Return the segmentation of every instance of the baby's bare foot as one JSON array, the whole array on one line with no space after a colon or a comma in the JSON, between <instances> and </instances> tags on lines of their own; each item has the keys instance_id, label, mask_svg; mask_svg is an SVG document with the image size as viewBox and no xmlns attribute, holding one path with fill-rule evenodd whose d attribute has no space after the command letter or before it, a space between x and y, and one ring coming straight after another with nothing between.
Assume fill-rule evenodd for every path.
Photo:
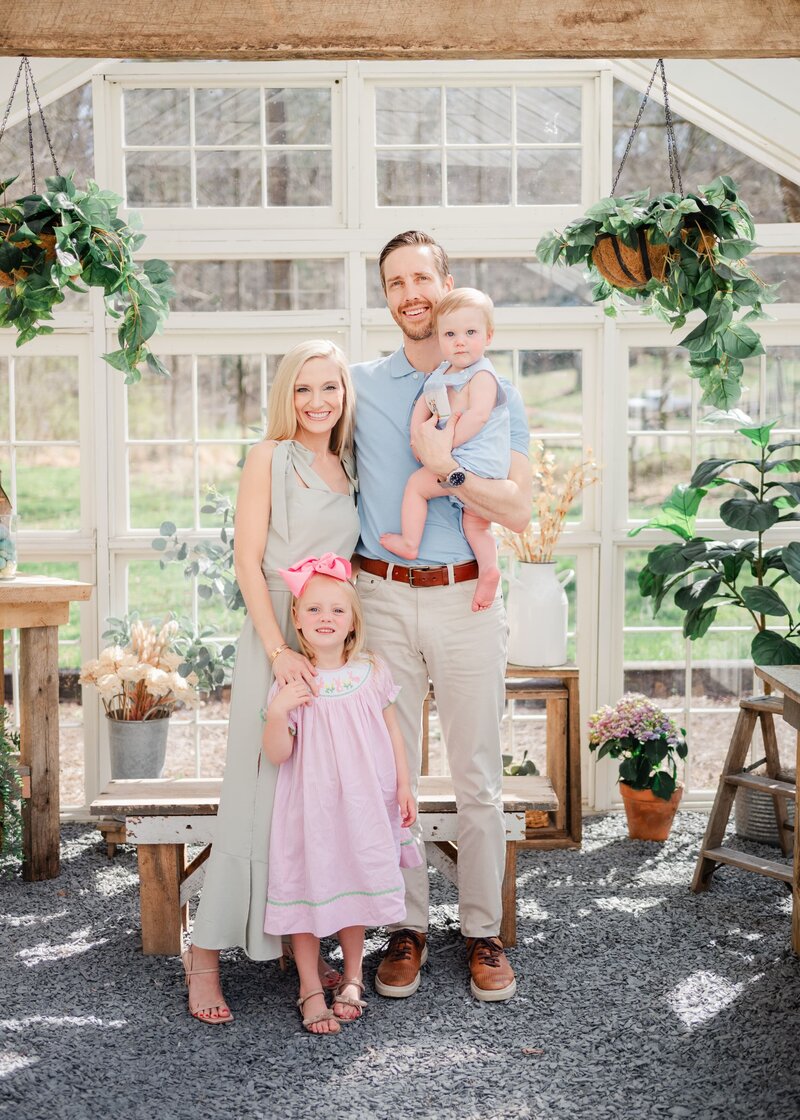
<instances>
[{"instance_id":1,"label":"baby's bare foot","mask_svg":"<svg viewBox=\"0 0 800 1120\"><path fill-rule=\"evenodd\" d=\"M388 551L404 559L413 560L417 558L418 554L418 546L415 546L400 534L392 533L385 533L380 536L380 542L384 548Z\"/></svg>"},{"instance_id":2,"label":"baby's bare foot","mask_svg":"<svg viewBox=\"0 0 800 1120\"><path fill-rule=\"evenodd\" d=\"M499 568L492 567L480 572L472 603L473 612L485 610L491 606L495 597L500 578Z\"/></svg>"}]
</instances>

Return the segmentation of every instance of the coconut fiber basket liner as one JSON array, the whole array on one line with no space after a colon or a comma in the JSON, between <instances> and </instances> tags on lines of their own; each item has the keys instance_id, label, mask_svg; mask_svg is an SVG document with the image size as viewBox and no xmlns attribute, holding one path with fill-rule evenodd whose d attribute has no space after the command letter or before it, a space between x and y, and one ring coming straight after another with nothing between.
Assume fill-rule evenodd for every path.
<instances>
[{"instance_id":1,"label":"coconut fiber basket liner","mask_svg":"<svg viewBox=\"0 0 800 1120\"><path fill-rule=\"evenodd\" d=\"M640 230L638 236L639 245L635 248L631 248L614 235L600 235L592 252L592 261L598 272L615 287L625 289L644 287L652 278L662 282L665 278L670 254L669 248L666 244L652 245L647 238L644 230Z\"/></svg>"}]
</instances>

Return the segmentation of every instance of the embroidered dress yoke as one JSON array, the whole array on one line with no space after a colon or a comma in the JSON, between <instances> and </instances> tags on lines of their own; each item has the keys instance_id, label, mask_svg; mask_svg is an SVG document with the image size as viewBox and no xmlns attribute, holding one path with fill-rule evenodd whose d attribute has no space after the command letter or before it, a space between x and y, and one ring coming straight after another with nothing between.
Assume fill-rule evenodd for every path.
<instances>
[{"instance_id":1,"label":"embroidered dress yoke","mask_svg":"<svg viewBox=\"0 0 800 1120\"><path fill-rule=\"evenodd\" d=\"M321 688L311 704L292 710L289 721L296 734L292 755L279 768L270 842L268 890L264 927L270 934L311 933L322 938L352 925L378 926L402 921L405 913L404 884L400 867L420 865L421 860L408 829L401 828L394 753L382 711L399 693L385 664L361 657L336 670L319 670Z\"/></svg>"},{"instance_id":2,"label":"embroidered dress yoke","mask_svg":"<svg viewBox=\"0 0 800 1120\"><path fill-rule=\"evenodd\" d=\"M266 760L261 749L262 729L260 711L266 704L273 676L265 650L248 616L239 637L231 695L227 758L214 841L192 935L194 944L210 950L241 946L253 960L266 960L281 956L280 939L263 931L272 808L278 769ZM355 481L351 463L343 463L351 482L349 495L335 492L312 470L313 453L296 441L282 441L275 447L272 460L271 513L262 568L277 621L288 644L298 650L296 633L291 618L291 594L277 571L296 562L300 557L332 551L349 558L358 537L359 525L354 500Z\"/></svg>"}]
</instances>

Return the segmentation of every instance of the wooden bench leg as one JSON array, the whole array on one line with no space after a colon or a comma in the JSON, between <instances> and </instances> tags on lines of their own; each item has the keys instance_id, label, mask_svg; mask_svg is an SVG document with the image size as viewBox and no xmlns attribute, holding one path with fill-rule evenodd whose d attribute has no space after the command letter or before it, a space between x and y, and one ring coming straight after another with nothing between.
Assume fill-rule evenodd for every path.
<instances>
[{"instance_id":1,"label":"wooden bench leg","mask_svg":"<svg viewBox=\"0 0 800 1120\"><path fill-rule=\"evenodd\" d=\"M185 864L185 844L138 844L137 849L140 885L140 899L143 954L149 955L178 955L181 951L181 933L188 918L188 905L180 905L180 886Z\"/></svg>"},{"instance_id":2,"label":"wooden bench leg","mask_svg":"<svg viewBox=\"0 0 800 1120\"><path fill-rule=\"evenodd\" d=\"M502 917L500 931L500 937L505 947L514 947L516 943L516 867L517 845L516 841L506 840L506 846L505 867L502 888Z\"/></svg>"}]
</instances>

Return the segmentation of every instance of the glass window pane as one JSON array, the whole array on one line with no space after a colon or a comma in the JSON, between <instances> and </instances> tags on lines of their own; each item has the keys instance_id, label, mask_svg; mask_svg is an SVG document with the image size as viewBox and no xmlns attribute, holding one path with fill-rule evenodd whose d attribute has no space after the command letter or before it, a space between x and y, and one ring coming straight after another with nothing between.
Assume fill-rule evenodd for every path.
<instances>
[{"instance_id":1,"label":"glass window pane","mask_svg":"<svg viewBox=\"0 0 800 1120\"><path fill-rule=\"evenodd\" d=\"M184 145L190 143L189 120L189 109L190 93L189 89L124 89L123 102L125 141L126 145L153 146L171 146Z\"/></svg>"},{"instance_id":2,"label":"glass window pane","mask_svg":"<svg viewBox=\"0 0 800 1120\"><path fill-rule=\"evenodd\" d=\"M201 444L198 453L199 465L198 469L199 505L202 506L206 498L208 487L212 486L220 492L229 495L234 502L242 468L238 465L244 458L248 447L242 444L226 444ZM218 515L200 512L200 526L206 528L217 528L221 524Z\"/></svg>"},{"instance_id":3,"label":"glass window pane","mask_svg":"<svg viewBox=\"0 0 800 1120\"><path fill-rule=\"evenodd\" d=\"M80 526L80 449L76 447L43 445L39 447L19 447L16 451L16 478L17 512L20 516L20 529L52 530L57 529L77 530Z\"/></svg>"},{"instance_id":4,"label":"glass window pane","mask_svg":"<svg viewBox=\"0 0 800 1120\"><path fill-rule=\"evenodd\" d=\"M227 151L198 152L196 156L197 176L197 205L227 207L260 206L262 199L262 154L258 151Z\"/></svg>"},{"instance_id":5,"label":"glass window pane","mask_svg":"<svg viewBox=\"0 0 800 1120\"><path fill-rule=\"evenodd\" d=\"M263 431L261 408L261 361L259 356L222 355L197 357L198 399L198 425L200 438L234 438L251 439L256 437L251 428L255 427Z\"/></svg>"},{"instance_id":6,"label":"glass window pane","mask_svg":"<svg viewBox=\"0 0 800 1120\"><path fill-rule=\"evenodd\" d=\"M624 664L623 685L624 691L640 692L666 707L680 707L685 703L685 677L686 641L680 631L667 630L663 626L642 631L626 632L624 636Z\"/></svg>"},{"instance_id":7,"label":"glass window pane","mask_svg":"<svg viewBox=\"0 0 800 1120\"><path fill-rule=\"evenodd\" d=\"M75 440L79 439L78 360L76 356L14 358L14 371L16 420L16 437L21 440Z\"/></svg>"},{"instance_id":8,"label":"glass window pane","mask_svg":"<svg viewBox=\"0 0 800 1120\"><path fill-rule=\"evenodd\" d=\"M795 221L800 194L799 187L701 128L685 120L672 112L685 192L695 192L699 184L709 184L723 169L735 181L757 224ZM620 179L618 193L624 194L650 186L653 195L670 189L663 107L651 99L646 106L631 152ZM643 96L622 82L614 80L613 166L618 166L626 146Z\"/></svg>"},{"instance_id":9,"label":"glass window pane","mask_svg":"<svg viewBox=\"0 0 800 1120\"><path fill-rule=\"evenodd\" d=\"M221 88L213 89L198 88L195 92L195 142L202 145L261 144L260 122L260 91L254 88L242 89Z\"/></svg>"},{"instance_id":10,"label":"glass window pane","mask_svg":"<svg viewBox=\"0 0 800 1120\"><path fill-rule=\"evenodd\" d=\"M191 186L190 155L188 151L143 152L127 152L125 159L126 174L127 204L132 207L185 207L191 205Z\"/></svg>"},{"instance_id":11,"label":"glass window pane","mask_svg":"<svg viewBox=\"0 0 800 1120\"><path fill-rule=\"evenodd\" d=\"M479 205L509 205L511 201L511 150L447 150L447 180L448 204L452 206Z\"/></svg>"},{"instance_id":12,"label":"glass window pane","mask_svg":"<svg viewBox=\"0 0 800 1120\"><path fill-rule=\"evenodd\" d=\"M579 87L539 88L517 88L517 140L521 143L567 143L580 141L581 131L581 91Z\"/></svg>"},{"instance_id":13,"label":"glass window pane","mask_svg":"<svg viewBox=\"0 0 800 1120\"><path fill-rule=\"evenodd\" d=\"M446 91L446 138L448 144L495 144L511 141L511 89L479 87L463 88L450 87Z\"/></svg>"},{"instance_id":14,"label":"glass window pane","mask_svg":"<svg viewBox=\"0 0 800 1120\"><path fill-rule=\"evenodd\" d=\"M441 139L441 92L439 87L426 88L408 87L378 87L375 92L376 102L376 143L381 144L439 144Z\"/></svg>"},{"instance_id":15,"label":"glass window pane","mask_svg":"<svg viewBox=\"0 0 800 1120\"><path fill-rule=\"evenodd\" d=\"M666 598L657 615L653 615L653 599L642 597L638 584L639 573L643 568L650 549L626 549L624 561L625 587L625 625L635 627L657 627L665 630L670 627L681 630L685 613L674 605L672 594Z\"/></svg>"},{"instance_id":16,"label":"glass window pane","mask_svg":"<svg viewBox=\"0 0 800 1120\"><path fill-rule=\"evenodd\" d=\"M281 153L269 153L267 161L267 200L269 206L331 206L332 199L331 151L298 151Z\"/></svg>"},{"instance_id":17,"label":"glass window pane","mask_svg":"<svg viewBox=\"0 0 800 1120\"><path fill-rule=\"evenodd\" d=\"M518 173L517 197L520 205L547 205L581 202L581 150L537 150L520 150L517 155Z\"/></svg>"},{"instance_id":18,"label":"glass window pane","mask_svg":"<svg viewBox=\"0 0 800 1120\"><path fill-rule=\"evenodd\" d=\"M685 351L663 347L659 348L632 348L629 357L628 430L688 430L691 422L691 381L688 376L688 364Z\"/></svg>"},{"instance_id":19,"label":"glass window pane","mask_svg":"<svg viewBox=\"0 0 800 1120\"><path fill-rule=\"evenodd\" d=\"M769 419L780 417L779 426L796 430L800 428L800 346L780 347L768 346L766 357L766 387L765 416Z\"/></svg>"},{"instance_id":20,"label":"glass window pane","mask_svg":"<svg viewBox=\"0 0 800 1120\"><path fill-rule=\"evenodd\" d=\"M134 439L171 439L190 438L192 434L192 393L191 358L184 354L169 357L170 378L146 376L137 385L129 387L126 392L128 424L128 437Z\"/></svg>"},{"instance_id":21,"label":"glass window pane","mask_svg":"<svg viewBox=\"0 0 800 1120\"><path fill-rule=\"evenodd\" d=\"M696 451L698 463L709 458L757 458L757 449L740 435L719 431L710 433L707 427L697 435ZM719 518L719 507L725 502L734 497L744 496L744 491L732 485L725 485L709 489L703 499L697 516L702 520ZM756 484L760 481L760 475L755 468L742 464L735 464L728 473L733 477L738 477ZM689 472L685 478L678 480L689 483Z\"/></svg>"},{"instance_id":22,"label":"glass window pane","mask_svg":"<svg viewBox=\"0 0 800 1120\"><path fill-rule=\"evenodd\" d=\"M439 206L442 200L441 159L439 151L379 151L377 158L377 189L379 206Z\"/></svg>"},{"instance_id":23,"label":"glass window pane","mask_svg":"<svg viewBox=\"0 0 800 1120\"><path fill-rule=\"evenodd\" d=\"M190 616L192 608L192 581L183 575L183 565L179 563L171 564L162 570L154 551L152 559L131 560L127 566L127 611L138 611L141 617L148 621L161 621L173 612L179 616Z\"/></svg>"},{"instance_id":24,"label":"glass window pane","mask_svg":"<svg viewBox=\"0 0 800 1120\"><path fill-rule=\"evenodd\" d=\"M266 119L266 140L268 144L292 145L331 144L331 90L324 88L277 88L265 91Z\"/></svg>"},{"instance_id":25,"label":"glass window pane","mask_svg":"<svg viewBox=\"0 0 800 1120\"><path fill-rule=\"evenodd\" d=\"M176 261L170 262L175 271L174 285L178 294L172 304L173 310L198 312L219 311L268 311L334 309L346 307L345 275L344 260L310 259L286 260Z\"/></svg>"},{"instance_id":26,"label":"glass window pane","mask_svg":"<svg viewBox=\"0 0 800 1120\"><path fill-rule=\"evenodd\" d=\"M780 303L800 302L800 253L782 253L773 255L757 255L752 261L754 269L761 279L767 284L782 283L778 294Z\"/></svg>"},{"instance_id":27,"label":"glass window pane","mask_svg":"<svg viewBox=\"0 0 800 1120\"><path fill-rule=\"evenodd\" d=\"M49 135L61 168L76 171L76 181L81 184L94 175L92 83L87 83L46 105L46 117ZM29 141L28 122L27 118L6 129L3 136L3 163L5 168L13 168L18 176L7 193L10 200L32 192L29 164ZM49 147L38 113L34 113L31 120L37 181L39 187L44 176L54 174ZM18 87L15 108L21 108L22 90Z\"/></svg>"},{"instance_id":28,"label":"glass window pane","mask_svg":"<svg viewBox=\"0 0 800 1120\"><path fill-rule=\"evenodd\" d=\"M545 452L552 454L554 462L555 490L557 497L562 493L567 472L572 468L578 466L586 457L586 452L579 438L552 438L540 435L538 439L543 443ZM568 509L566 520L566 524L574 524L579 522L583 519L584 491L576 498ZM536 446L531 446L531 458L536 454Z\"/></svg>"},{"instance_id":29,"label":"glass window pane","mask_svg":"<svg viewBox=\"0 0 800 1120\"><path fill-rule=\"evenodd\" d=\"M722 768L739 713L736 709L720 705L719 710L708 712L691 712L688 741L689 747L688 764L692 789L696 791L706 790L716 792Z\"/></svg>"},{"instance_id":30,"label":"glass window pane","mask_svg":"<svg viewBox=\"0 0 800 1120\"><path fill-rule=\"evenodd\" d=\"M582 355L580 351L519 351L519 387L527 412L531 432L539 436L555 432L567 433L580 432L582 428Z\"/></svg>"},{"instance_id":31,"label":"glass window pane","mask_svg":"<svg viewBox=\"0 0 800 1120\"><path fill-rule=\"evenodd\" d=\"M4 441L10 439L9 414L9 362L7 358L0 357L0 441Z\"/></svg>"},{"instance_id":32,"label":"glass window pane","mask_svg":"<svg viewBox=\"0 0 800 1120\"><path fill-rule=\"evenodd\" d=\"M130 528L152 528L155 532L163 520L170 520L182 528L194 528L194 467L192 447L183 445L133 445L128 451L130 508Z\"/></svg>"},{"instance_id":33,"label":"glass window pane","mask_svg":"<svg viewBox=\"0 0 800 1120\"><path fill-rule=\"evenodd\" d=\"M688 437L670 436L634 435L629 437L629 517L633 519L647 519L657 512L662 502L677 484L687 482L692 472L690 457L690 445Z\"/></svg>"}]
</instances>

